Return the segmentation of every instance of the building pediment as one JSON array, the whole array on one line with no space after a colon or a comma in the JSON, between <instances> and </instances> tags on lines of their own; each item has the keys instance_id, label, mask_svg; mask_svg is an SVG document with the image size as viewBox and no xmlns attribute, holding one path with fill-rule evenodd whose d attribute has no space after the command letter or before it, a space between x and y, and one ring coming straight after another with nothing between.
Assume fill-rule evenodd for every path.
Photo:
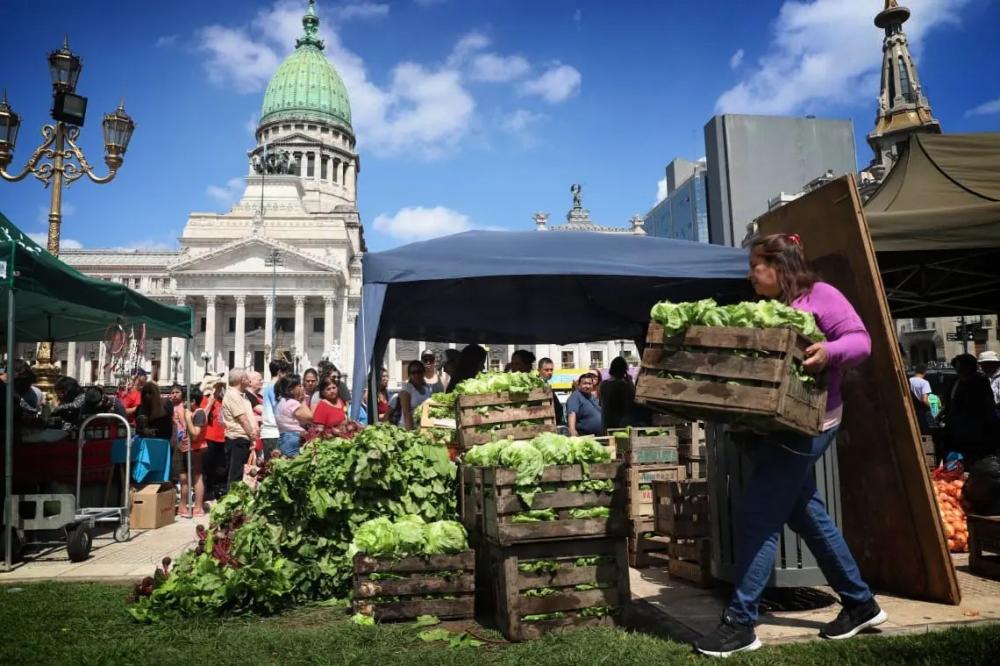
<instances>
[{"instance_id":1,"label":"building pediment","mask_svg":"<svg viewBox=\"0 0 1000 666\"><path fill-rule=\"evenodd\" d=\"M308 254L291 245L271 238L251 236L226 243L210 251L192 256L186 256L169 267L172 273L205 274L259 274L272 272L272 268L267 262L267 258L275 250L280 254L280 263L276 272L280 274L299 273L344 273L344 267L338 263Z\"/></svg>"}]
</instances>

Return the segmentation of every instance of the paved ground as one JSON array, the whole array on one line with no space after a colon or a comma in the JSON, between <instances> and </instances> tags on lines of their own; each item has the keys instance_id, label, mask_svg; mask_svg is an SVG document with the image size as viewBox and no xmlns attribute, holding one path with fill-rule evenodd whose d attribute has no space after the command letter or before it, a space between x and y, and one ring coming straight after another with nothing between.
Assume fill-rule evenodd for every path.
<instances>
[{"instance_id":1,"label":"paved ground","mask_svg":"<svg viewBox=\"0 0 1000 666\"><path fill-rule=\"evenodd\" d=\"M16 563L13 571L0 573L0 583L53 579L71 581L92 580L132 582L144 576L151 575L155 567L167 556L173 558L197 543L194 520L178 518L174 523L156 530L132 530L132 538L126 543L116 543L109 532L94 539L90 558L83 562L77 563L70 562L64 548L48 548L40 552L30 553L24 562ZM207 524L207 517L196 520Z\"/></svg>"},{"instance_id":2,"label":"paved ground","mask_svg":"<svg viewBox=\"0 0 1000 666\"><path fill-rule=\"evenodd\" d=\"M670 577L662 568L632 569L632 595L656 611L643 613L643 623L648 626L663 620L656 632L681 640L690 641L715 628L728 600L728 591L724 588L705 590ZM878 600L889 616L889 621L878 629L883 633L922 632L954 625L990 621L1000 621L1000 582L981 578L967 572L968 555L954 556L963 599L959 607L906 599L878 592ZM762 615L757 632L764 643L791 642L816 638L820 627L834 618L840 609L830 588L801 588L793 595L774 602L790 610L776 610Z\"/></svg>"},{"instance_id":3,"label":"paved ground","mask_svg":"<svg viewBox=\"0 0 1000 666\"><path fill-rule=\"evenodd\" d=\"M69 562L64 548L51 548L33 556L9 572L0 573L0 584L42 580L132 582L151 573L164 557L175 557L196 543L194 520L178 518L175 523L157 530L135 530L129 543L115 543L110 534L96 537L90 559L81 563ZM655 633L683 641L692 641L714 628L727 601L726 589L722 588L707 590L671 578L661 566L631 571L633 597L640 601L630 622ZM1000 582L980 578L968 573L967 556L956 556L955 561L963 597L962 605L954 606L915 601L880 593L879 600L891 619L879 629L884 633L915 632L961 624L1000 620ZM782 608L763 615L757 632L764 642L791 642L816 638L820 627L835 616L840 609L828 588L802 588L776 602Z\"/></svg>"}]
</instances>

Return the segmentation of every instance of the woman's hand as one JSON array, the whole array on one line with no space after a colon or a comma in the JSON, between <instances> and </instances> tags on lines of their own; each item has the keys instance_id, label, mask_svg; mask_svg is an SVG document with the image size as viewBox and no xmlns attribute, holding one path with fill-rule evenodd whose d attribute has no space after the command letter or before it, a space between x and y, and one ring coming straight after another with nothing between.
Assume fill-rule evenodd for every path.
<instances>
[{"instance_id":1,"label":"woman's hand","mask_svg":"<svg viewBox=\"0 0 1000 666\"><path fill-rule=\"evenodd\" d=\"M824 343L820 342L808 347L805 351L806 358L803 362L803 368L807 373L816 375L821 373L827 366L829 362L829 356Z\"/></svg>"}]
</instances>

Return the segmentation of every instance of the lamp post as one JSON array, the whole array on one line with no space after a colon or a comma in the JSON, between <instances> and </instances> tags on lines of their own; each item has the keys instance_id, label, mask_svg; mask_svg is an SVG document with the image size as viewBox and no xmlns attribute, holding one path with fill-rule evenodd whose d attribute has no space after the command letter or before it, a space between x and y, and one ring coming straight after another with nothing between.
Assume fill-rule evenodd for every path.
<instances>
[{"instance_id":1,"label":"lamp post","mask_svg":"<svg viewBox=\"0 0 1000 666\"><path fill-rule=\"evenodd\" d=\"M276 330L277 328L274 315L276 311L276 273L277 267L282 265L283 261L280 251L276 248L272 248L269 253L265 256L265 266L272 268L272 298L271 302L272 314L271 338L269 342L271 350L276 350Z\"/></svg>"},{"instance_id":2,"label":"lamp post","mask_svg":"<svg viewBox=\"0 0 1000 666\"><path fill-rule=\"evenodd\" d=\"M171 359L173 362L173 377L175 382L178 382L179 377L178 374L179 363L181 359L181 355L178 350L174 350L171 355Z\"/></svg>"},{"instance_id":3,"label":"lamp post","mask_svg":"<svg viewBox=\"0 0 1000 666\"><path fill-rule=\"evenodd\" d=\"M204 367L206 375L210 370L209 363L211 356L207 351L203 351L200 356L200 357L203 362Z\"/></svg>"},{"instance_id":4,"label":"lamp post","mask_svg":"<svg viewBox=\"0 0 1000 666\"><path fill-rule=\"evenodd\" d=\"M56 122L43 125L41 132L43 141L34 151L20 173L8 173L7 168L12 161L21 120L10 105L5 90L0 101L0 178L13 182L22 180L31 174L51 189L47 244L48 251L57 257L60 247L62 188L85 175L98 185L113 181L122 162L136 124L125 111L123 100L116 110L105 115L102 122L105 147L105 163L109 170L107 175L98 177L77 142L86 114L87 98L76 94L76 85L82 70L82 59L71 51L66 36L62 47L49 53L48 60L53 90L52 119ZM59 366L52 363L51 341L39 343L35 370L40 388L47 393L51 392L52 379L59 373Z\"/></svg>"}]
</instances>

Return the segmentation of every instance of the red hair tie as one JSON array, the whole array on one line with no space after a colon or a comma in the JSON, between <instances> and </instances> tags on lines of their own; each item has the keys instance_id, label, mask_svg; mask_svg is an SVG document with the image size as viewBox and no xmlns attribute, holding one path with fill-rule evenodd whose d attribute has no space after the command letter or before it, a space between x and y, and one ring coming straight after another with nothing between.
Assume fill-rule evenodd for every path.
<instances>
[{"instance_id":1,"label":"red hair tie","mask_svg":"<svg viewBox=\"0 0 1000 666\"><path fill-rule=\"evenodd\" d=\"M798 246L801 246L801 240L800 235L792 233L794 234L788 234L787 237L788 241Z\"/></svg>"}]
</instances>

